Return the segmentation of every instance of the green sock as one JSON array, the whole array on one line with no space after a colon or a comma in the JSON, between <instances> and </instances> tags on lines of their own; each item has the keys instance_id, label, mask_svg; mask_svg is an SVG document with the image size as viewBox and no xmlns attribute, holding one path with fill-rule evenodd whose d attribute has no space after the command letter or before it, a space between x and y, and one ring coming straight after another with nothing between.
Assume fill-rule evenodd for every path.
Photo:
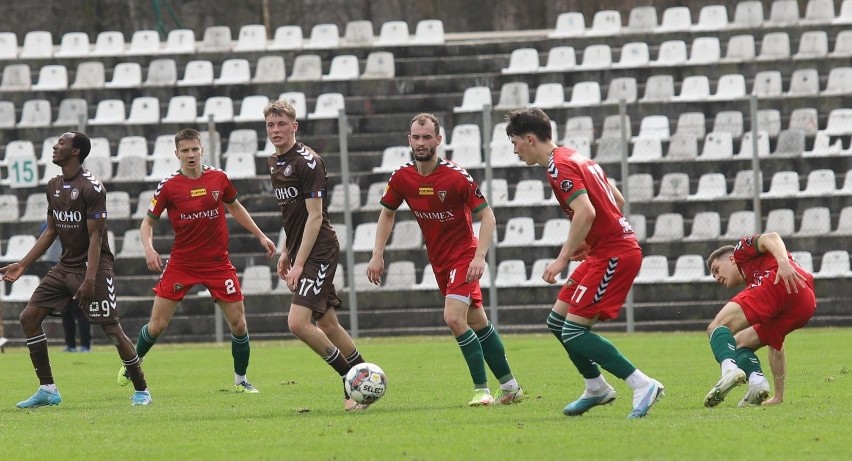
<instances>
[{"instance_id":1,"label":"green sock","mask_svg":"<svg viewBox=\"0 0 852 461\"><path fill-rule=\"evenodd\" d=\"M487 377L485 369L484 356L482 348L476 335L472 329L468 329L466 332L456 338L465 360L466 361L473 381L476 388L483 388L487 387Z\"/></svg>"},{"instance_id":2,"label":"green sock","mask_svg":"<svg viewBox=\"0 0 852 461\"><path fill-rule=\"evenodd\" d=\"M713 330L710 339L710 345L713 353L718 363L722 363L726 359L736 360L736 342L729 328L721 326Z\"/></svg>"},{"instance_id":3,"label":"green sock","mask_svg":"<svg viewBox=\"0 0 852 461\"><path fill-rule=\"evenodd\" d=\"M753 350L746 348L737 348L736 353L736 360L737 366L745 372L748 378L753 372L763 373L758 357L755 354Z\"/></svg>"},{"instance_id":4,"label":"green sock","mask_svg":"<svg viewBox=\"0 0 852 461\"><path fill-rule=\"evenodd\" d=\"M584 378L590 379L597 378L601 373L599 368L594 362L583 356L571 351L569 347L562 341L562 332L565 321L565 318L554 311L551 311L547 321L548 328L559 341L561 346L565 349L570 359Z\"/></svg>"},{"instance_id":5,"label":"green sock","mask_svg":"<svg viewBox=\"0 0 852 461\"><path fill-rule=\"evenodd\" d=\"M499 383L503 384L514 378L507 360L503 343L497 331L489 321L486 327L476 332L476 334L481 345L485 361L492 372L498 379Z\"/></svg>"},{"instance_id":6,"label":"green sock","mask_svg":"<svg viewBox=\"0 0 852 461\"><path fill-rule=\"evenodd\" d=\"M157 338L149 335L148 328L148 324L145 324L140 331L137 341L136 348L137 353L140 358L144 357L151 348L153 347L157 340Z\"/></svg>"},{"instance_id":7,"label":"green sock","mask_svg":"<svg viewBox=\"0 0 852 461\"><path fill-rule=\"evenodd\" d=\"M620 379L625 379L635 371L636 367L622 355L612 343L598 335L591 332L588 327L570 321L566 321L563 328L562 340L566 347L576 354L594 362Z\"/></svg>"},{"instance_id":8,"label":"green sock","mask_svg":"<svg viewBox=\"0 0 852 461\"><path fill-rule=\"evenodd\" d=\"M239 337L232 334L232 355L234 363L234 370L236 374L242 376L246 375L247 368L249 363L250 350L249 336L247 332L244 336Z\"/></svg>"}]
</instances>

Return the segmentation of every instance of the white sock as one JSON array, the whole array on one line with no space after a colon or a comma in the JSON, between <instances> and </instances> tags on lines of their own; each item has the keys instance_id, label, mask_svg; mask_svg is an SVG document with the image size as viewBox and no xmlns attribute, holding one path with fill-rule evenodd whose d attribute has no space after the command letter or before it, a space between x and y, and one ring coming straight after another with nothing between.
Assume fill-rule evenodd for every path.
<instances>
[{"instance_id":1,"label":"white sock","mask_svg":"<svg viewBox=\"0 0 852 461\"><path fill-rule=\"evenodd\" d=\"M595 393L608 387L609 386L602 374L597 377L589 379L590 378L584 378L586 390L590 392Z\"/></svg>"},{"instance_id":2,"label":"white sock","mask_svg":"<svg viewBox=\"0 0 852 461\"><path fill-rule=\"evenodd\" d=\"M637 368L634 372L625 379L626 383L634 390L642 387L648 384L649 378Z\"/></svg>"},{"instance_id":3,"label":"white sock","mask_svg":"<svg viewBox=\"0 0 852 461\"><path fill-rule=\"evenodd\" d=\"M500 385L501 390L515 390L519 388L519 385L514 377L512 379Z\"/></svg>"},{"instance_id":4,"label":"white sock","mask_svg":"<svg viewBox=\"0 0 852 461\"><path fill-rule=\"evenodd\" d=\"M235 385L237 385L243 382L247 382L247 380L246 375L237 375L235 372Z\"/></svg>"},{"instance_id":5,"label":"white sock","mask_svg":"<svg viewBox=\"0 0 852 461\"><path fill-rule=\"evenodd\" d=\"M736 363L733 359L725 359L720 364L722 376L739 368Z\"/></svg>"},{"instance_id":6,"label":"white sock","mask_svg":"<svg viewBox=\"0 0 852 461\"><path fill-rule=\"evenodd\" d=\"M755 385L760 384L767 381L765 377L762 373L758 372L753 372L748 376L748 381L750 385Z\"/></svg>"},{"instance_id":7,"label":"white sock","mask_svg":"<svg viewBox=\"0 0 852 461\"><path fill-rule=\"evenodd\" d=\"M45 385L40 385L39 388L52 393L57 393L57 388L55 384L49 384Z\"/></svg>"}]
</instances>

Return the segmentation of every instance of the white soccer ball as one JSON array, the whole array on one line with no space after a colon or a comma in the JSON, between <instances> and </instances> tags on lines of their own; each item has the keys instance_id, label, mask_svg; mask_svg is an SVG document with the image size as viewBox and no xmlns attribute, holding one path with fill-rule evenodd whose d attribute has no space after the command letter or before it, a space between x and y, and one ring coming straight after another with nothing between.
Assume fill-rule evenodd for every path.
<instances>
[{"instance_id":1,"label":"white soccer ball","mask_svg":"<svg viewBox=\"0 0 852 461\"><path fill-rule=\"evenodd\" d=\"M345 378L345 388L347 392L353 400L359 403L372 404L384 395L387 385L387 379L385 374L381 368L375 364L366 362L354 366L350 369Z\"/></svg>"}]
</instances>

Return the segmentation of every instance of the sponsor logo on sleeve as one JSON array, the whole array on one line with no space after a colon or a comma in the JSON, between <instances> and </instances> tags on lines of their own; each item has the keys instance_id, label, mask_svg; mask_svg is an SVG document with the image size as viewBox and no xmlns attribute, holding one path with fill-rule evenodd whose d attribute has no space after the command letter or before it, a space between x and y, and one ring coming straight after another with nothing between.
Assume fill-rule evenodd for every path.
<instances>
[{"instance_id":1,"label":"sponsor logo on sleeve","mask_svg":"<svg viewBox=\"0 0 852 461\"><path fill-rule=\"evenodd\" d=\"M573 183L570 179L565 179L560 182L560 189L566 192L570 191L573 187Z\"/></svg>"}]
</instances>

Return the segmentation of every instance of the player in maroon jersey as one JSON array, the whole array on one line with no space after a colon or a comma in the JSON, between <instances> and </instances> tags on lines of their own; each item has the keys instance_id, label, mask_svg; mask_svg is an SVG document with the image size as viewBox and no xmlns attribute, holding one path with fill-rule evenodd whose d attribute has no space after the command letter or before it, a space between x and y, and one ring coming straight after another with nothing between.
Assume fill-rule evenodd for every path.
<instances>
[{"instance_id":1,"label":"player in maroon jersey","mask_svg":"<svg viewBox=\"0 0 852 461\"><path fill-rule=\"evenodd\" d=\"M444 319L456 339L468 366L474 385L474 396L469 406L488 405L495 402L489 391L485 366L486 362L500 383L500 391L495 401L504 404L519 402L525 396L522 389L513 375L506 359L504 346L497 331L488 320L482 305L482 296L479 281L485 270L485 256L490 246L496 223L494 214L471 176L461 167L437 156L437 148L443 140L439 133L439 122L433 114L417 114L411 121L408 138L415 160L400 167L391 175L386 191L381 200L383 208L379 216L373 253L367 268L367 277L373 284L380 284L384 268L384 249L394 224L395 212L403 201L407 202L423 233L428 255L441 292L445 298ZM472 229L472 212L482 221L478 240Z\"/></svg>"},{"instance_id":2,"label":"player in maroon jersey","mask_svg":"<svg viewBox=\"0 0 852 461\"><path fill-rule=\"evenodd\" d=\"M706 260L711 274L718 283L730 288L746 285L744 289L730 300L721 310L707 328L711 348L721 368L721 378L705 397L705 407L716 407L734 387L749 381L748 389L739 406L782 403L784 397L786 364L783 343L789 333L806 325L815 312L816 304L813 276L794 261L780 236L773 232L743 238L735 246L727 245L715 250ZM763 374L759 361L754 352L765 345L769 345L769 361L775 383L775 396L768 401L770 386Z\"/></svg>"},{"instance_id":3,"label":"player in maroon jersey","mask_svg":"<svg viewBox=\"0 0 852 461\"><path fill-rule=\"evenodd\" d=\"M175 135L176 155L180 162L180 169L159 183L146 215L141 224L140 233L148 270L163 273L154 288L155 297L149 322L140 331L136 346L140 357L144 357L165 331L179 303L194 285L200 284L206 287L223 312L231 330L235 391L239 393L255 393L260 392L249 383L246 377L250 354L249 336L245 317L244 298L241 292L236 270L229 260L226 209L236 221L257 238L267 257L274 255L276 246L258 227L247 211L237 199L237 191L224 171L202 163L203 149L199 132L193 129L182 129ZM153 246L153 228L162 213L166 211L174 231L174 240L168 262L164 265L160 256ZM126 385L126 374L121 369L117 378L120 385Z\"/></svg>"},{"instance_id":4,"label":"player in maroon jersey","mask_svg":"<svg viewBox=\"0 0 852 461\"><path fill-rule=\"evenodd\" d=\"M616 398L616 392L604 379L599 366L625 381L633 391L633 409L627 418L642 418L664 392L664 386L658 381L647 376L629 361L609 341L589 330L598 322L617 318L641 265L642 253L632 229L620 210L625 200L616 187L610 185L604 172L598 164L570 148L557 146L552 139L551 120L540 108L515 110L509 113L506 131L519 158L528 165L539 165L547 168L547 178L560 206L571 221L570 230L557 258L545 268L542 278L549 283L555 283L557 275L565 269L571 260L583 261L571 274L561 290L547 321L548 328L561 342L569 357L585 380L585 390L579 399L568 404L563 411L568 416L580 415L595 406L610 403Z\"/></svg>"},{"instance_id":5,"label":"player in maroon jersey","mask_svg":"<svg viewBox=\"0 0 852 461\"><path fill-rule=\"evenodd\" d=\"M327 171L322 157L295 138L298 125L295 108L285 100L276 100L264 108L267 135L276 150L267 159L273 190L280 208L286 237L286 248L282 249L277 266L278 275L287 285L293 295L287 318L289 330L316 353L343 378L352 366L365 362L352 338L338 321L336 310L343 306L336 292L333 282L340 255L339 241L329 221L327 207ZM344 410L364 410L368 405L355 403L346 392L344 386Z\"/></svg>"},{"instance_id":6,"label":"player in maroon jersey","mask_svg":"<svg viewBox=\"0 0 852 461\"><path fill-rule=\"evenodd\" d=\"M133 405L147 405L152 402L137 353L120 325L117 311L113 267L114 258L109 246L106 225L106 190L101 182L81 166L91 149L91 142L85 134L71 131L61 135L53 148L52 162L62 168L62 174L49 180L46 191L48 202L47 225L33 247L20 261L0 268L4 281L15 282L29 266L45 253L58 236L63 250L59 261L42 279L20 317L31 359L41 386L30 399L17 403L18 408L31 408L60 404L61 398L54 381L48 354L47 337L42 327L43 320L52 312L63 313L75 300L91 323L98 324L117 349L135 389L131 401Z\"/></svg>"}]
</instances>

